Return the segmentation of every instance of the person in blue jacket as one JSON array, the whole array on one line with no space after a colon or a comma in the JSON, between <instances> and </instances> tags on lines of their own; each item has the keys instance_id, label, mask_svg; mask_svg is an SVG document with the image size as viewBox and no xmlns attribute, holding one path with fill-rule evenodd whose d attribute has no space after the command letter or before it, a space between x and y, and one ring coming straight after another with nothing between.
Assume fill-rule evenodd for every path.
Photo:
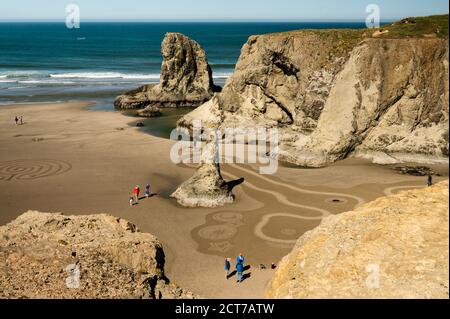
<instances>
[{"instance_id":1,"label":"person in blue jacket","mask_svg":"<svg viewBox=\"0 0 450 319\"><path fill-rule=\"evenodd\" d=\"M244 265L242 262L240 262L236 264L237 277L237 281L238 283L242 283L243 279Z\"/></svg>"}]
</instances>

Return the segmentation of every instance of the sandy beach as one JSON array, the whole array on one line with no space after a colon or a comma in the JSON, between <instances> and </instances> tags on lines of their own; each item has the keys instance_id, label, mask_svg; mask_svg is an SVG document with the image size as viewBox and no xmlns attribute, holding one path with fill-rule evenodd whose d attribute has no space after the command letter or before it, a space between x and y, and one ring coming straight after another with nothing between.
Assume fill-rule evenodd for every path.
<instances>
[{"instance_id":1,"label":"sandy beach","mask_svg":"<svg viewBox=\"0 0 450 319\"><path fill-rule=\"evenodd\" d=\"M349 159L323 169L303 169L281 166L275 176L261 176L255 167L244 165L223 165L222 169L225 179L245 178L245 183L235 190L236 204L214 209L185 209L168 197L179 185L193 174L194 168L170 162L170 150L174 141L152 136L132 124L137 121L118 112L88 110L89 103L72 103L0 106L0 224L4 225L29 210L79 215L105 213L124 218L138 225L141 231L153 234L164 244L167 276L175 283L201 296L208 298L263 298L265 286L273 274L273 270L258 270L258 265L276 263L291 250L296 240L303 234L319 225L323 217L351 210L358 205L401 190L426 186L426 178L403 175L389 167L377 166L361 160ZM222 261L226 257L235 258L242 251L251 267L246 273L250 276L240 286L232 279L225 281ZM134 186L139 184L143 188L147 183L151 183L154 197L140 201L139 205L129 208L128 199ZM433 166L442 176L434 180L439 181L448 179L448 167ZM14 125L15 115L23 115L24 125Z\"/></svg>"}]
</instances>

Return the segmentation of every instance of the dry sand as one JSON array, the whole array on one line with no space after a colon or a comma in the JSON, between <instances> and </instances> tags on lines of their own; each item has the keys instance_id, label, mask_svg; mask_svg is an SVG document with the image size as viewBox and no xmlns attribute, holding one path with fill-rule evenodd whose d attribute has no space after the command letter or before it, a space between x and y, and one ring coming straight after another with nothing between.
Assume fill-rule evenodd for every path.
<instances>
[{"instance_id":1,"label":"dry sand","mask_svg":"<svg viewBox=\"0 0 450 319\"><path fill-rule=\"evenodd\" d=\"M276 176L260 176L254 166L223 165L222 169L225 178L246 177L246 182L235 191L237 200L235 204L216 209L184 209L168 197L179 184L191 176L194 169L181 165L175 165L170 161L169 152L173 142L148 135L132 125L133 120L119 113L87 110L87 103L52 104L0 106L0 224L5 224L29 209L47 212L62 212L68 214L84 214L107 213L127 219L138 225L142 231L152 233L163 242L166 255L166 271L171 280L201 296L209 298L262 298L265 286L273 274L273 270L257 271L258 264L276 262L290 251L296 239L305 232L317 226L323 217L353 209L359 203L372 200L405 187L423 187L427 179L402 175L387 167L375 166L363 161L350 159L326 168L313 170L281 167ZM253 267L247 272L251 276L241 285L237 285L232 279L225 281L223 267L223 257L234 257L240 252L245 253L247 262ZM132 188L138 183L142 189L149 181L152 185L152 191L159 194L131 208L127 205ZM17 127L13 121L15 115L23 115L25 124ZM446 179L448 168L437 167L444 176L435 181Z\"/></svg>"}]
</instances>

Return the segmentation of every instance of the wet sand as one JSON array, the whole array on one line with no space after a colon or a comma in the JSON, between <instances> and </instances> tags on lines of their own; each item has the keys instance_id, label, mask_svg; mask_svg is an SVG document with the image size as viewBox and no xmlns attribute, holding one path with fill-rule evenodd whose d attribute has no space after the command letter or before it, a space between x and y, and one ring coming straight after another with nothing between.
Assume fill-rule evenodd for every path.
<instances>
[{"instance_id":1,"label":"wet sand","mask_svg":"<svg viewBox=\"0 0 450 319\"><path fill-rule=\"evenodd\" d=\"M376 166L360 160L350 159L323 169L304 169L281 167L276 176L260 176L256 167L244 165L223 165L222 172L227 179L244 177L246 182L235 190L236 204L214 209L184 209L169 197L176 187L192 175L194 168L170 162L169 152L174 142L150 135L132 125L137 120L118 113L86 110L87 103L66 103L60 104L0 106L0 224L5 224L29 209L47 212L62 212L66 214L86 214L107 213L127 219L138 225L142 231L154 234L163 243L166 254L166 272L170 279L179 285L207 298L263 298L264 287L273 274L272 270L259 271L255 268L260 264L276 263L289 252L298 237L317 226L324 216L345 212L364 202L407 188L425 186L426 178L402 175L388 167ZM238 287L232 279L225 281L223 266L223 257L234 257L242 251L251 266L251 277ZM128 207L128 197L136 183L143 187L149 181L157 195L132 208ZM23 115L25 124L17 127L13 121L15 115ZM448 179L448 168L437 167L444 176L435 181Z\"/></svg>"}]
</instances>

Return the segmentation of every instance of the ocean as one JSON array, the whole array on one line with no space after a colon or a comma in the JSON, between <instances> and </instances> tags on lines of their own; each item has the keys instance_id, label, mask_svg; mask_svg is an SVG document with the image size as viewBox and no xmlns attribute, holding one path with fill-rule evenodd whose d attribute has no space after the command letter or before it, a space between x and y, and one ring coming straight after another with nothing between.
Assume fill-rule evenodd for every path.
<instances>
[{"instance_id":1,"label":"ocean","mask_svg":"<svg viewBox=\"0 0 450 319\"><path fill-rule=\"evenodd\" d=\"M72 101L92 101L97 103L96 108L100 109L113 110L113 100L117 95L144 84L158 83L161 61L160 47L165 32L180 32L196 40L206 50L216 84L223 85L228 77L232 74L242 46L251 35L302 29L353 28L364 28L366 24L354 22L318 23L155 23L93 23L82 23L80 29L67 29L64 23L0 23L0 104Z\"/></svg>"}]
</instances>

